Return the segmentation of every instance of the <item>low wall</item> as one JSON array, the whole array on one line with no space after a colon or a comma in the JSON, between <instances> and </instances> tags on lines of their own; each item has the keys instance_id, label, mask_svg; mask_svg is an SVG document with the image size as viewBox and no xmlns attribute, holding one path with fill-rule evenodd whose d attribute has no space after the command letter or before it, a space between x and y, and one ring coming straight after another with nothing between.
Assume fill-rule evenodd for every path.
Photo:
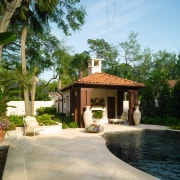
<instances>
[{"instance_id":1,"label":"low wall","mask_svg":"<svg viewBox=\"0 0 180 180\"><path fill-rule=\"evenodd\" d=\"M24 116L25 114L25 108L24 101L11 101L6 104L9 106L11 106L7 108L7 113L6 111L7 116L12 115ZM55 106L57 108L54 101L35 101L34 106L34 115L36 115L36 109L37 109L41 107L50 107Z\"/></svg>"},{"instance_id":2,"label":"low wall","mask_svg":"<svg viewBox=\"0 0 180 180\"><path fill-rule=\"evenodd\" d=\"M47 126L43 126L42 128L43 130L38 133L41 135L45 135L59 133L62 131L62 124L58 124L58 125Z\"/></svg>"}]
</instances>

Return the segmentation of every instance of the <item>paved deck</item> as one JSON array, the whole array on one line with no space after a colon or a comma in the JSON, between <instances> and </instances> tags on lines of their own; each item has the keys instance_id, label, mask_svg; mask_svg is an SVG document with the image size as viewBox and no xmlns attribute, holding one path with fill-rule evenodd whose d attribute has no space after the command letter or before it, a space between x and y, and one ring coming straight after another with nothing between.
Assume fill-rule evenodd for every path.
<instances>
[{"instance_id":1,"label":"paved deck","mask_svg":"<svg viewBox=\"0 0 180 180\"><path fill-rule=\"evenodd\" d=\"M168 129L163 126L142 125L136 126L104 124L104 132L96 134L97 133L85 133L83 129L68 129L62 130L59 134L49 135L43 135L32 137L18 136L7 136L3 143L4 145L8 144L10 145L7 159L5 169L4 168L3 180L56 180L108 180L151 180L158 179L129 165L117 158L109 152L105 145L105 141L102 137L103 133L107 132L140 130L145 129Z\"/></svg>"}]
</instances>

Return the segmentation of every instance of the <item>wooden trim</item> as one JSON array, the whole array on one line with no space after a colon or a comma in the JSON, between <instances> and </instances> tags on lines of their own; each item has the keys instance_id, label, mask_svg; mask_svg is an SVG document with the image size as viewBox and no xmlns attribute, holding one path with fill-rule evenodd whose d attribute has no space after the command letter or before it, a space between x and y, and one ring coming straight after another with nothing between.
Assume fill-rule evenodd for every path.
<instances>
[{"instance_id":1,"label":"wooden trim","mask_svg":"<svg viewBox=\"0 0 180 180\"><path fill-rule=\"evenodd\" d=\"M124 95L124 91L117 91L117 116L121 116L122 112L123 112L123 103Z\"/></svg>"}]
</instances>

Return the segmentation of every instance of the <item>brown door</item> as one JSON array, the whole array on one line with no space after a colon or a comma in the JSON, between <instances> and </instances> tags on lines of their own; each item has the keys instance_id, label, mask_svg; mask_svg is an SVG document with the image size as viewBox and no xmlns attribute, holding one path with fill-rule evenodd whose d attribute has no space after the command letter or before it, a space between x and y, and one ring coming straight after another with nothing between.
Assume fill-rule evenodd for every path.
<instances>
[{"instance_id":1,"label":"brown door","mask_svg":"<svg viewBox=\"0 0 180 180\"><path fill-rule=\"evenodd\" d=\"M107 102L107 107L108 105L107 110L108 118L115 118L115 97L108 97Z\"/></svg>"}]
</instances>

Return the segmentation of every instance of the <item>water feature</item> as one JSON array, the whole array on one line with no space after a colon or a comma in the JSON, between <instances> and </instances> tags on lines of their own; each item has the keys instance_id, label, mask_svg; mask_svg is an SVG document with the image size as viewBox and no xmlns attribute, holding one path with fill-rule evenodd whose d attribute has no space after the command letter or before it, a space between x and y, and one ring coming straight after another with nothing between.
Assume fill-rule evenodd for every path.
<instances>
[{"instance_id":1,"label":"water feature","mask_svg":"<svg viewBox=\"0 0 180 180\"><path fill-rule=\"evenodd\" d=\"M108 133L104 135L108 149L117 157L135 167L152 175L163 180L180 180L180 133L171 131L160 131L144 130L142 131L127 132L115 133Z\"/></svg>"}]
</instances>

